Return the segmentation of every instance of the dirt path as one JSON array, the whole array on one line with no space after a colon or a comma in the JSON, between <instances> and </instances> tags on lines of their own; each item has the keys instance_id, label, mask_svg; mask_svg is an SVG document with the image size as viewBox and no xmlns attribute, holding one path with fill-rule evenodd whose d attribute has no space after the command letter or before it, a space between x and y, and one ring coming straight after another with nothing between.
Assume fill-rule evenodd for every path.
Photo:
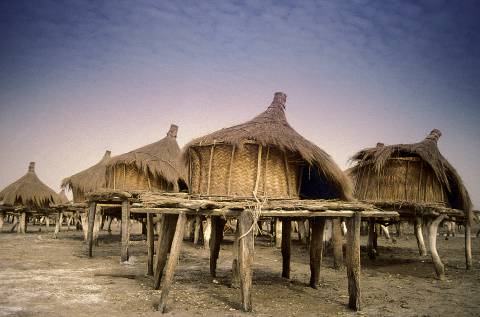
<instances>
[{"instance_id":1,"label":"dirt path","mask_svg":"<svg viewBox=\"0 0 480 317\"><path fill-rule=\"evenodd\" d=\"M253 294L254 314L243 314L239 312L240 290L230 288L231 236L222 246L218 267L218 283L213 283L208 271L208 251L185 241L177 271L174 285L170 294L168 316L216 316L302 316L306 315L325 316L476 316L480 315L480 239L473 239L474 270L464 271L463 237L459 236L446 241L442 237L438 238L439 252L446 265L447 281L434 280L433 268L429 257L421 258L417 255L415 239L411 236L404 236L395 244L380 238L380 257L375 261L370 261L362 251L362 275L363 309L358 314L347 309L347 285L345 269L339 272L332 269L332 258L327 253L321 273L321 286L317 291L306 286L309 279L309 261L307 249L295 240L292 250L292 272L290 281L281 278L281 256L279 250L270 246L266 239L257 239L255 247L254 282ZM139 239L131 243L131 260L126 264L119 264L120 245L117 231L111 236L102 232L100 245L94 249L94 259L86 258L80 231L61 232L57 240L51 239L51 233L30 233L23 235L0 233L0 316L159 316L153 309L161 292L152 290L150 278L145 276L146 268L146 243ZM31 231L39 229L30 226Z\"/></svg>"}]
</instances>

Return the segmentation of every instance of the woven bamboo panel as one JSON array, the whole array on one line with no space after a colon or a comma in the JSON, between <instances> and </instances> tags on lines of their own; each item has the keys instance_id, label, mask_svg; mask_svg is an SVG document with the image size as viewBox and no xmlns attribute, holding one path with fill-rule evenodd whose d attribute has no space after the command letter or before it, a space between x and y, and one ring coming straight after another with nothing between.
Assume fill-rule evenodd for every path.
<instances>
[{"instance_id":1,"label":"woven bamboo panel","mask_svg":"<svg viewBox=\"0 0 480 317\"><path fill-rule=\"evenodd\" d=\"M444 190L433 172L432 168L419 159L413 158L408 159L402 158L397 159L393 158L388 160L384 168L380 174L376 172L371 164L361 168L356 176L355 191L356 198L363 200L392 201L403 201L448 204Z\"/></svg>"},{"instance_id":2,"label":"woven bamboo panel","mask_svg":"<svg viewBox=\"0 0 480 317\"><path fill-rule=\"evenodd\" d=\"M253 197L253 192L257 186L257 196L266 196L270 198L298 198L298 185L300 166L303 162L292 153L285 154L276 148L262 147L256 144L249 143L234 149L233 145L221 144L194 147L190 148L190 161L189 166L190 190L192 194L212 196ZM285 162L286 158L288 163L288 172ZM261 148L261 156L258 155Z\"/></svg>"}]
</instances>

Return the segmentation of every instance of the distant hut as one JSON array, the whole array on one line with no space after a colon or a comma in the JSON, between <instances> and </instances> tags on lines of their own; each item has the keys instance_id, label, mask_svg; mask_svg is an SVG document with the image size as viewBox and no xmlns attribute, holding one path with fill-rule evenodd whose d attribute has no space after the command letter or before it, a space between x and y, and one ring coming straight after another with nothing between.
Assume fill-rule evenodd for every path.
<instances>
[{"instance_id":1,"label":"distant hut","mask_svg":"<svg viewBox=\"0 0 480 317\"><path fill-rule=\"evenodd\" d=\"M27 173L22 177L2 190L0 193L0 200L4 206L23 207L20 216L18 232L25 233L26 231L27 219L28 213L37 212L44 212L49 208L50 204L60 203L61 200L58 194L42 182L35 173L35 162L30 162Z\"/></svg>"},{"instance_id":2,"label":"distant hut","mask_svg":"<svg viewBox=\"0 0 480 317\"><path fill-rule=\"evenodd\" d=\"M60 203L64 204L68 204L69 202L69 200L65 193L65 191L63 188L58 194L60 199Z\"/></svg>"},{"instance_id":3,"label":"distant hut","mask_svg":"<svg viewBox=\"0 0 480 317\"><path fill-rule=\"evenodd\" d=\"M437 142L441 135L440 130L434 129L423 141L411 144L400 144L386 146L379 142L376 147L361 150L352 157L353 167L348 171L355 183L354 190L355 197L361 200L370 201L382 208L391 208L399 211L401 219L414 220L415 224L415 234L417 239L420 255L427 255L422 232L422 223L425 217L428 222L429 243L432 250L432 257L437 274L440 279L444 279L444 269L436 249L436 236L438 225L447 215L454 217L459 214L452 209L462 210L461 218L466 219L466 252L467 268L471 266L470 219L472 204L468 193L461 178L453 166L443 157L438 148ZM375 246L374 238L369 238L369 254L375 254L370 252L370 240ZM370 230L370 236L376 237L372 226Z\"/></svg>"},{"instance_id":4,"label":"distant hut","mask_svg":"<svg viewBox=\"0 0 480 317\"><path fill-rule=\"evenodd\" d=\"M124 154L113 157L107 164L106 179L106 187L111 189L132 190L169 191L178 192L180 189L185 187L185 169L179 160L180 149L176 139L178 130L177 126L172 124L168 132L166 137L156 142Z\"/></svg>"},{"instance_id":5,"label":"distant hut","mask_svg":"<svg viewBox=\"0 0 480 317\"><path fill-rule=\"evenodd\" d=\"M62 181L62 188L66 188L72 190L73 196L73 201L77 203L82 202L86 200L86 194L102 188L106 187L106 178L105 180L106 166L107 162L111 159L111 151L107 150L104 155L101 161L87 169L73 175L67 178Z\"/></svg>"},{"instance_id":6,"label":"distant hut","mask_svg":"<svg viewBox=\"0 0 480 317\"><path fill-rule=\"evenodd\" d=\"M224 196L253 198L253 196L275 199L316 198L331 199L335 198L347 200L351 198L351 186L349 180L327 153L295 131L287 122L285 114L286 95L278 91L268 109L246 123L223 129L192 141L185 147L184 158L188 166L189 184L190 193L205 196Z\"/></svg>"},{"instance_id":7,"label":"distant hut","mask_svg":"<svg viewBox=\"0 0 480 317\"><path fill-rule=\"evenodd\" d=\"M361 200L407 203L418 203L437 204L446 207L468 211L473 207L470 198L461 178L453 166L443 157L438 148L437 142L441 135L439 130L434 129L423 141L412 144L402 144L386 146L379 142L376 147L362 150L354 155L352 159L354 166L349 170L355 182L354 191L355 197Z\"/></svg>"}]
</instances>

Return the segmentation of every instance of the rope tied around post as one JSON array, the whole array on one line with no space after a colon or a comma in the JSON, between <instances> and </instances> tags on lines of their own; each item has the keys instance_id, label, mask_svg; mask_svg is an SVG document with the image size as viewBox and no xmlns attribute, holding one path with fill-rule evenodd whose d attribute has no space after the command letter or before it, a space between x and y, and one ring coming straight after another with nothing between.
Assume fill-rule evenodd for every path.
<instances>
[{"instance_id":1,"label":"rope tied around post","mask_svg":"<svg viewBox=\"0 0 480 317\"><path fill-rule=\"evenodd\" d=\"M267 200L267 199L266 195L261 202L257 196L255 191L253 191L253 195L256 201L255 206L254 204L253 208L249 206L244 210L250 213L249 214L253 220L253 222L249 230L239 237L238 240L240 240L249 234L252 230L257 229L258 229L258 232L261 232L261 228L259 228L258 223L258 221L261 215L262 209L265 204Z\"/></svg>"}]
</instances>

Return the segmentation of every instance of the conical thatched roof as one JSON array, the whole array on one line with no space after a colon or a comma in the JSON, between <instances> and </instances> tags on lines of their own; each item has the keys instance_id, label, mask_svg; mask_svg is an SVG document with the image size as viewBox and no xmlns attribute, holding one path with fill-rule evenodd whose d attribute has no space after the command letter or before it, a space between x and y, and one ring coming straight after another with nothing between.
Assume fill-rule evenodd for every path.
<instances>
[{"instance_id":1,"label":"conical thatched roof","mask_svg":"<svg viewBox=\"0 0 480 317\"><path fill-rule=\"evenodd\" d=\"M161 177L173 184L177 185L179 180L185 181L186 172L185 167L180 161L180 149L176 139L178 130L178 126L172 124L168 132L166 137L154 143L142 147L124 154L113 157L107 164L107 168L120 165L133 165L140 171L147 175L151 174L155 177Z\"/></svg>"},{"instance_id":2,"label":"conical thatched roof","mask_svg":"<svg viewBox=\"0 0 480 317\"><path fill-rule=\"evenodd\" d=\"M423 141L411 144L401 144L385 146L381 143L377 144L377 147L364 149L355 154L350 160L355 164L350 171L355 176L361 168L372 163L377 173L382 173L388 159L398 157L409 157L413 156L418 157L431 167L436 177L445 189L448 194L448 199L451 207L467 211L473 207L468 193L461 178L453 166L443 157L438 148L437 142L441 135L440 130L434 129Z\"/></svg>"},{"instance_id":3,"label":"conical thatched roof","mask_svg":"<svg viewBox=\"0 0 480 317\"><path fill-rule=\"evenodd\" d=\"M69 200L65 193L65 191L63 188L58 194L61 202L62 204L66 204L69 203Z\"/></svg>"},{"instance_id":4,"label":"conical thatched roof","mask_svg":"<svg viewBox=\"0 0 480 317\"><path fill-rule=\"evenodd\" d=\"M60 198L57 193L44 184L38 177L35 172L35 163L30 161L28 172L22 177L8 186L0 192L0 201L3 201L3 204L12 206L16 205L20 205L32 208L37 208L48 207L50 203L60 203Z\"/></svg>"},{"instance_id":5,"label":"conical thatched roof","mask_svg":"<svg viewBox=\"0 0 480 317\"><path fill-rule=\"evenodd\" d=\"M285 113L286 103L286 94L277 91L270 106L262 113L245 123L226 128L220 130L194 140L187 144L185 148L184 155L188 155L187 149L192 146L198 146L203 144L220 143L219 142L240 146L246 142L253 141L264 146L274 146L283 151L288 150L292 152L297 153L307 162L312 166L317 168L318 173L311 173L323 179L320 183L325 184L325 181L336 186L337 198L346 199L351 199L351 194L352 190L350 181L328 154L316 145L306 139L293 129L287 121Z\"/></svg>"},{"instance_id":6,"label":"conical thatched roof","mask_svg":"<svg viewBox=\"0 0 480 317\"><path fill-rule=\"evenodd\" d=\"M101 161L89 168L64 179L61 184L62 188L66 188L84 193L91 192L106 186L106 180L105 176L106 170L106 163L110 160L111 156L111 152L107 150L104 155Z\"/></svg>"}]
</instances>

